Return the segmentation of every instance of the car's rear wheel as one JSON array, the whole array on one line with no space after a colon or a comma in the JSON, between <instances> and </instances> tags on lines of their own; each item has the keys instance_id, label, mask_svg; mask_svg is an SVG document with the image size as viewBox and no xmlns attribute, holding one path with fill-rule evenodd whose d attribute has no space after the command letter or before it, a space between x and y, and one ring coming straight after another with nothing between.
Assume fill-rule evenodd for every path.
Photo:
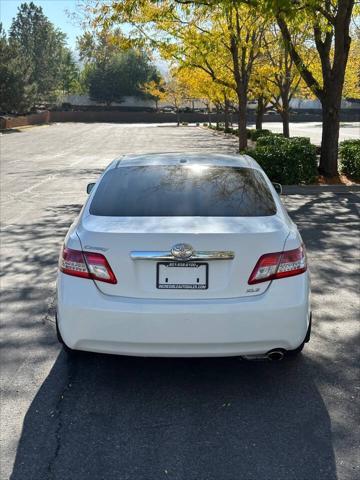
<instances>
[{"instance_id":1,"label":"car's rear wheel","mask_svg":"<svg viewBox=\"0 0 360 480\"><path fill-rule=\"evenodd\" d=\"M62 337L58 325L57 314L55 318L56 328L56 332L58 341L62 344L63 350L69 355L74 355L78 353L78 351L70 348L70 347L67 346Z\"/></svg>"},{"instance_id":2,"label":"car's rear wheel","mask_svg":"<svg viewBox=\"0 0 360 480\"><path fill-rule=\"evenodd\" d=\"M300 345L300 346L293 350L287 350L286 355L289 357L295 358L296 357L301 353L305 345L305 343L308 343L310 339L311 334L312 320L312 313L310 313L310 317L308 329L304 340Z\"/></svg>"},{"instance_id":3,"label":"car's rear wheel","mask_svg":"<svg viewBox=\"0 0 360 480\"><path fill-rule=\"evenodd\" d=\"M300 355L304 347L305 343L304 341L300 346L293 350L287 350L286 352L286 356L290 358L295 358Z\"/></svg>"}]
</instances>

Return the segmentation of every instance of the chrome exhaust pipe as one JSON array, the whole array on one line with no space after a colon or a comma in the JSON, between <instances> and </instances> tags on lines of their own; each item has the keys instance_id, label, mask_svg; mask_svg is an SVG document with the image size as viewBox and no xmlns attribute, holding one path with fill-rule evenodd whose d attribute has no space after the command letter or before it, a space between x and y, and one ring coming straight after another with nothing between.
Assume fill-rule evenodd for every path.
<instances>
[{"instance_id":1,"label":"chrome exhaust pipe","mask_svg":"<svg viewBox=\"0 0 360 480\"><path fill-rule=\"evenodd\" d=\"M239 358L246 360L255 361L263 361L268 359L267 354L251 354L247 355L243 355Z\"/></svg>"},{"instance_id":2,"label":"chrome exhaust pipe","mask_svg":"<svg viewBox=\"0 0 360 480\"><path fill-rule=\"evenodd\" d=\"M272 361L279 361L283 359L284 357L284 352L281 350L276 349L269 351L266 355L268 359Z\"/></svg>"}]
</instances>

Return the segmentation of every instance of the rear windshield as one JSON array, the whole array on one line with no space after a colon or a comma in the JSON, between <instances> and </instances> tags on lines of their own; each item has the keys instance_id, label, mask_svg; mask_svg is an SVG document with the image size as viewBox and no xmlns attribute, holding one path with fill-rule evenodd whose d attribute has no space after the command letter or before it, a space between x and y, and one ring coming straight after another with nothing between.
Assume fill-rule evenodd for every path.
<instances>
[{"instance_id":1,"label":"rear windshield","mask_svg":"<svg viewBox=\"0 0 360 480\"><path fill-rule=\"evenodd\" d=\"M184 165L153 165L145 166L122 167L109 170L102 179L96 191L90 207L91 215L131 217L144 216L148 217L159 216L210 216L233 217L244 216L248 217L273 215L277 212L274 200L261 172L252 169L222 166Z\"/></svg>"}]
</instances>

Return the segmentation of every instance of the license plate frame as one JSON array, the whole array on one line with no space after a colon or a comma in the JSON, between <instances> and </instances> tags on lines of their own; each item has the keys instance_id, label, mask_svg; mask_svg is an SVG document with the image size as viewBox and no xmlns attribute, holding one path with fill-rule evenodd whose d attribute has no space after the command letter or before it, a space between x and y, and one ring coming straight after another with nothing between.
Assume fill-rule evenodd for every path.
<instances>
[{"instance_id":1,"label":"license plate frame","mask_svg":"<svg viewBox=\"0 0 360 480\"><path fill-rule=\"evenodd\" d=\"M171 289L180 290L208 290L209 267L208 263L200 262L178 262L167 261L163 262L158 262L156 269L156 289L173 290ZM196 268L205 267L205 283L160 283L160 270L161 266L164 266L172 268Z\"/></svg>"}]
</instances>

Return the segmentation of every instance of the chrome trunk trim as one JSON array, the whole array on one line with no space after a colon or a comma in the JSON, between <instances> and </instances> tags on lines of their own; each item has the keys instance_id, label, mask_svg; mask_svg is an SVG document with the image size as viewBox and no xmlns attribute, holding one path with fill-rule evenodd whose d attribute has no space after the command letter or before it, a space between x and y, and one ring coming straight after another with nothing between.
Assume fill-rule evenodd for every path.
<instances>
[{"instance_id":1,"label":"chrome trunk trim","mask_svg":"<svg viewBox=\"0 0 360 480\"><path fill-rule=\"evenodd\" d=\"M141 260L164 261L178 261L183 262L194 261L217 260L230 260L234 259L235 255L234 251L198 251L194 253L191 257L185 260L178 258L174 257L170 251L131 251L130 256L132 260Z\"/></svg>"}]
</instances>

